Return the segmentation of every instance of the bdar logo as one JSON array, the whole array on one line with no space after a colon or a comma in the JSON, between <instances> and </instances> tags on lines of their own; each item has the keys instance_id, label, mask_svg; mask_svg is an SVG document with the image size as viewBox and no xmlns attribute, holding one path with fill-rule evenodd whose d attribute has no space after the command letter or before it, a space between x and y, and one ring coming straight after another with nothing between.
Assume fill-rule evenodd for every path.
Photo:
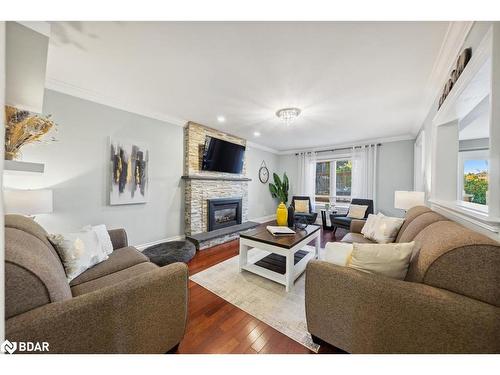
<instances>
[{"instance_id":1,"label":"bdar logo","mask_svg":"<svg viewBox=\"0 0 500 375\"><path fill-rule=\"evenodd\" d=\"M0 349L3 353L7 353L12 354L17 350L17 343L15 342L11 342L8 340L6 340L1 344Z\"/></svg>"}]
</instances>

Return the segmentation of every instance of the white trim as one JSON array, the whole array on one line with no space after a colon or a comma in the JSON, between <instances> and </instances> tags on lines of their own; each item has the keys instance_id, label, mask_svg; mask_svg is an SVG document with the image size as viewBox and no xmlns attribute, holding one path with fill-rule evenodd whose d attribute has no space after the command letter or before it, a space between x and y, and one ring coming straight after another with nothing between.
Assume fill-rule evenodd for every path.
<instances>
[{"instance_id":1,"label":"white trim","mask_svg":"<svg viewBox=\"0 0 500 375\"><path fill-rule=\"evenodd\" d=\"M324 146L315 148L305 149L297 149L281 151L278 151L278 155L287 155L304 152L318 152L336 148L343 148L352 147L363 144L382 143L388 143L409 140L415 140L416 136L413 134L405 134L399 136L361 140L355 142L339 144L333 144L328 146Z\"/></svg>"},{"instance_id":2,"label":"white trim","mask_svg":"<svg viewBox=\"0 0 500 375\"><path fill-rule=\"evenodd\" d=\"M260 150L279 155L279 151L272 148L255 143L251 141L246 141L246 145L251 148L260 149Z\"/></svg>"},{"instance_id":3,"label":"white trim","mask_svg":"<svg viewBox=\"0 0 500 375\"><path fill-rule=\"evenodd\" d=\"M259 223L264 223L273 220L277 219L276 218L276 214L272 214L272 215L263 216L258 218L249 219L249 221L253 221Z\"/></svg>"},{"instance_id":4,"label":"white trim","mask_svg":"<svg viewBox=\"0 0 500 375\"><path fill-rule=\"evenodd\" d=\"M189 121L180 118L168 116L139 106L134 106L129 103L122 103L104 95L96 91L90 90L52 78L46 77L45 88L51 90L100 104L125 111L154 119L178 126L183 127Z\"/></svg>"},{"instance_id":5,"label":"white trim","mask_svg":"<svg viewBox=\"0 0 500 375\"><path fill-rule=\"evenodd\" d=\"M50 38L51 30L51 26L49 22L41 21L16 21L17 23L30 29L45 36Z\"/></svg>"},{"instance_id":6,"label":"white trim","mask_svg":"<svg viewBox=\"0 0 500 375\"><path fill-rule=\"evenodd\" d=\"M154 241L138 245L132 245L140 251L144 251L148 247L163 243L165 242L176 241L184 240L186 236L182 235L177 235L179 236L175 236Z\"/></svg>"},{"instance_id":7,"label":"white trim","mask_svg":"<svg viewBox=\"0 0 500 375\"><path fill-rule=\"evenodd\" d=\"M440 200L432 199L429 201L431 204L431 208L434 210L439 209L453 216L495 233L500 233L500 218L496 218L490 217L486 213L479 211L470 209L463 206L456 203L458 202L451 202Z\"/></svg>"},{"instance_id":8,"label":"white trim","mask_svg":"<svg viewBox=\"0 0 500 375\"><path fill-rule=\"evenodd\" d=\"M418 118L413 128L414 133L418 133L424 122L429 110L440 93L448 78L451 70L464 45L466 39L474 23L473 21L454 21L450 22L439 52L434 64L430 75L427 81L422 108L422 114Z\"/></svg>"}]
</instances>

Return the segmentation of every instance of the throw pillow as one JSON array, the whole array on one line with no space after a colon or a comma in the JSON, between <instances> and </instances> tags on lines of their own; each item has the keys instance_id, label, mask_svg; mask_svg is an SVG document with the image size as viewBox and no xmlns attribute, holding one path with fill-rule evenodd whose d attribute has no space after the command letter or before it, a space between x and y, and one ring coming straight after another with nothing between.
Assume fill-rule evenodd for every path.
<instances>
[{"instance_id":1,"label":"throw pillow","mask_svg":"<svg viewBox=\"0 0 500 375\"><path fill-rule=\"evenodd\" d=\"M328 242L325 247L324 253L323 260L330 263L341 266L347 266L354 246L350 243L340 242Z\"/></svg>"},{"instance_id":2,"label":"throw pillow","mask_svg":"<svg viewBox=\"0 0 500 375\"><path fill-rule=\"evenodd\" d=\"M365 238L372 239L373 239L373 234L379 218L381 214L380 213L376 215L372 214L369 214L365 224L362 229L361 232Z\"/></svg>"},{"instance_id":3,"label":"throw pillow","mask_svg":"<svg viewBox=\"0 0 500 375\"><path fill-rule=\"evenodd\" d=\"M364 219L366 211L368 207L369 206L363 205L359 205L351 204L349 207L349 211L346 217L350 217L354 219Z\"/></svg>"},{"instance_id":4,"label":"throw pillow","mask_svg":"<svg viewBox=\"0 0 500 375\"><path fill-rule=\"evenodd\" d=\"M364 231L363 235L367 238L372 240L378 243L390 243L394 241L405 219L401 218L393 217L389 217L380 213L373 218L369 227Z\"/></svg>"},{"instance_id":5,"label":"throw pillow","mask_svg":"<svg viewBox=\"0 0 500 375\"><path fill-rule=\"evenodd\" d=\"M306 200L301 200L298 199L294 200L294 208L296 213L309 213L309 202Z\"/></svg>"},{"instance_id":6,"label":"throw pillow","mask_svg":"<svg viewBox=\"0 0 500 375\"><path fill-rule=\"evenodd\" d=\"M81 232L58 234L50 234L48 237L49 241L53 244L61 259L65 270L68 282L71 281L79 275L96 264L106 260L108 256L103 249L96 234L93 230L79 231Z\"/></svg>"},{"instance_id":7,"label":"throw pillow","mask_svg":"<svg viewBox=\"0 0 500 375\"><path fill-rule=\"evenodd\" d=\"M382 244L376 244L354 243L350 260L347 266L364 272L376 274L396 279L403 280L406 275L414 247L415 241L408 243Z\"/></svg>"},{"instance_id":8,"label":"throw pillow","mask_svg":"<svg viewBox=\"0 0 500 375\"><path fill-rule=\"evenodd\" d=\"M111 254L114 250L112 242L107 229L105 225L103 224L94 226L89 225L84 227L83 230L86 231L91 230L95 232L102 247L102 248L107 255Z\"/></svg>"}]
</instances>

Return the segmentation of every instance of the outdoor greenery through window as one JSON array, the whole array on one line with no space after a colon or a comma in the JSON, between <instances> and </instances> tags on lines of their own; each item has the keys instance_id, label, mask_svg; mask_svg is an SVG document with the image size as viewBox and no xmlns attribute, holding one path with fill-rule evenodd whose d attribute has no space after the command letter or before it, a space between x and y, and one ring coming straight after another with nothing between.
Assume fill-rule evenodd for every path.
<instances>
[{"instance_id":1,"label":"outdoor greenery through window","mask_svg":"<svg viewBox=\"0 0 500 375\"><path fill-rule=\"evenodd\" d=\"M462 201L483 205L487 205L488 185L488 159L481 159L469 158L465 157L463 163L463 182Z\"/></svg>"},{"instance_id":2,"label":"outdoor greenery through window","mask_svg":"<svg viewBox=\"0 0 500 375\"><path fill-rule=\"evenodd\" d=\"M351 198L352 165L351 159L344 159L342 160L335 160L316 162L316 179L315 183L316 199L317 202L330 202L330 197L335 198L336 202L350 202Z\"/></svg>"}]
</instances>

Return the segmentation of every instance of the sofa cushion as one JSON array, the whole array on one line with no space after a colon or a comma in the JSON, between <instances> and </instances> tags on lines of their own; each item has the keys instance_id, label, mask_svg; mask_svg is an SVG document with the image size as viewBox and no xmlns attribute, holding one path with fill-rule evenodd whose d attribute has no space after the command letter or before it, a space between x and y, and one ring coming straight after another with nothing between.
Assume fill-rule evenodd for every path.
<instances>
[{"instance_id":1,"label":"sofa cushion","mask_svg":"<svg viewBox=\"0 0 500 375\"><path fill-rule=\"evenodd\" d=\"M452 221L438 221L429 225L415 237L416 246L419 251L410 264L406 280L413 282L421 282L435 287L444 289L482 301L500 307L500 272L500 243L493 240L477 232L468 229Z\"/></svg>"},{"instance_id":2,"label":"sofa cushion","mask_svg":"<svg viewBox=\"0 0 500 375\"><path fill-rule=\"evenodd\" d=\"M375 243L375 242L363 236L362 234L358 233L347 233L342 239L341 241L343 242L352 243Z\"/></svg>"},{"instance_id":3,"label":"sofa cushion","mask_svg":"<svg viewBox=\"0 0 500 375\"><path fill-rule=\"evenodd\" d=\"M107 260L100 263L87 270L71 281L70 286L75 286L122 270L133 266L137 264L150 261L149 259L135 248L133 247L128 247L119 249L112 252Z\"/></svg>"},{"instance_id":4,"label":"sofa cushion","mask_svg":"<svg viewBox=\"0 0 500 375\"><path fill-rule=\"evenodd\" d=\"M5 220L5 284L6 288L5 293L6 319L51 302L62 301L71 298L71 291L63 267L57 254L43 234L47 232L32 219L18 215L6 215Z\"/></svg>"},{"instance_id":5,"label":"sofa cushion","mask_svg":"<svg viewBox=\"0 0 500 375\"><path fill-rule=\"evenodd\" d=\"M104 276L72 287L71 290L74 297L84 294L96 291L97 290L114 285L123 281L128 280L138 275L158 269L159 267L150 262L143 262L117 272L109 274Z\"/></svg>"},{"instance_id":6,"label":"sofa cushion","mask_svg":"<svg viewBox=\"0 0 500 375\"><path fill-rule=\"evenodd\" d=\"M407 226L417 217L427 212L432 212L431 209L425 206L415 206L408 210L405 217L405 221L400 229L400 230L397 237L396 238L395 242L400 242L400 238L406 229Z\"/></svg>"},{"instance_id":7,"label":"sofa cushion","mask_svg":"<svg viewBox=\"0 0 500 375\"><path fill-rule=\"evenodd\" d=\"M400 230L400 234L399 232L398 235L399 240L396 242L409 242L413 241L416 236L424 229L428 226L438 221L443 221L448 219L441 215L433 211L428 211L430 212L425 212L416 217L414 217L410 224L407 225L404 230Z\"/></svg>"}]
</instances>

